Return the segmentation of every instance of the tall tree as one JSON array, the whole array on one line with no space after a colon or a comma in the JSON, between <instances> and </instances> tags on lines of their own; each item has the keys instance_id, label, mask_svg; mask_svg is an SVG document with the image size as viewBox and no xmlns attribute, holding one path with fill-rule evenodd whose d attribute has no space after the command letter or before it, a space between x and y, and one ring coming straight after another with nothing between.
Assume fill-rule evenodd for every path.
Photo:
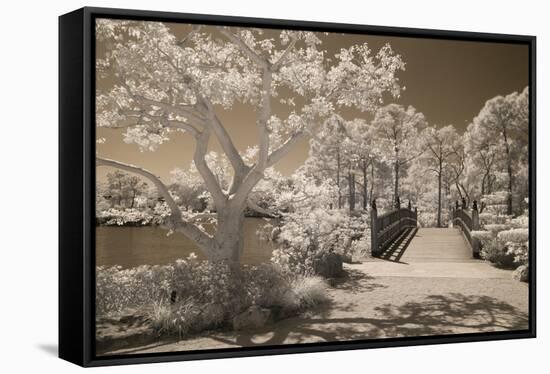
<instances>
[{"instance_id":1,"label":"tall tree","mask_svg":"<svg viewBox=\"0 0 550 374\"><path fill-rule=\"evenodd\" d=\"M365 112L375 111L386 93L396 96L400 93L396 73L405 66L388 44L373 55L366 44L349 47L332 56L320 49L322 42L313 32L271 31L222 27L194 26L183 40L175 37L164 23L98 19L96 36L108 46L106 54L96 63L101 76L109 73L116 81L112 88L97 95L97 126L126 127L125 142L137 144L142 150L154 151L176 132L183 132L195 140L193 161L212 198L217 215L215 231L211 234L182 217L182 212L170 194L166 185L152 172L136 166L97 156L97 166L110 166L138 174L150 180L156 186L170 208L169 225L195 242L210 260L228 260L234 264L239 262L243 247L243 219L251 191L263 177L265 170L283 158L299 140L315 131L316 127L342 107L354 107ZM247 163L237 149L222 120L221 112L231 109L237 103L242 104L257 116L253 122L240 124L256 129L258 142L256 161ZM232 181L226 189L221 185L206 160L209 142L215 140L219 143L233 170ZM283 98L280 104L288 106L286 111L274 112L272 102L274 97ZM290 113L284 117L281 112Z\"/></svg>"},{"instance_id":2,"label":"tall tree","mask_svg":"<svg viewBox=\"0 0 550 374\"><path fill-rule=\"evenodd\" d=\"M442 223L442 204L443 178L451 158L454 154L457 146L461 139L452 124L438 129L434 127L428 127L422 133L427 151L423 156L423 158L427 164L428 170L433 172L437 176L438 184L437 222L437 227L441 227Z\"/></svg>"},{"instance_id":3,"label":"tall tree","mask_svg":"<svg viewBox=\"0 0 550 374\"><path fill-rule=\"evenodd\" d=\"M424 151L419 147L418 138L418 133L426 124L424 115L411 106L405 108L404 106L396 104L390 104L378 109L373 120L373 124L376 129L376 134L382 154L393 167L394 179L393 198L395 202L399 196L399 182L402 171L410 162L418 157Z\"/></svg>"},{"instance_id":4,"label":"tall tree","mask_svg":"<svg viewBox=\"0 0 550 374\"><path fill-rule=\"evenodd\" d=\"M504 157L505 169L508 177L507 190L508 194L507 207L507 214L512 215L513 211L514 175L515 167L517 163L518 151L521 153L524 149L521 143L526 143L528 135L528 92L526 88L522 93L515 92L505 96L497 96L487 101L479 113L474 119L474 124L486 132L488 137L495 139L497 143L504 153Z\"/></svg>"},{"instance_id":5,"label":"tall tree","mask_svg":"<svg viewBox=\"0 0 550 374\"><path fill-rule=\"evenodd\" d=\"M317 133L313 134L310 140L310 147L309 156L306 163L308 169L320 178L329 178L333 179L337 187L337 201L335 205L338 209L342 208L344 202L343 197L344 184L343 181L345 167L349 162L345 148L345 140L349 138L346 127L346 122L340 115L334 115L327 119L322 127Z\"/></svg>"}]
</instances>

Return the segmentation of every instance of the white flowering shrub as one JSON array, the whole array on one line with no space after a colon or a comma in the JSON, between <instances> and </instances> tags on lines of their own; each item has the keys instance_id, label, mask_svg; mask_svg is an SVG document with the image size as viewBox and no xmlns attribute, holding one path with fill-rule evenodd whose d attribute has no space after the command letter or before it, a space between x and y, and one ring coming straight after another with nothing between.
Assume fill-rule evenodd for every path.
<instances>
[{"instance_id":1,"label":"white flowering shrub","mask_svg":"<svg viewBox=\"0 0 550 374\"><path fill-rule=\"evenodd\" d=\"M285 215L276 240L280 247L272 253L272 261L288 271L297 274L311 274L313 270L313 259L317 256L330 251L340 254L346 258L350 259L368 251L366 240L359 241L369 230L367 215L353 216L342 210L323 209L319 207L308 211L301 211ZM364 249L361 245L365 245Z\"/></svg>"},{"instance_id":2,"label":"white flowering shrub","mask_svg":"<svg viewBox=\"0 0 550 374\"><path fill-rule=\"evenodd\" d=\"M522 215L517 217L510 220L510 224L512 228L528 228L529 226L529 219L528 212L526 212Z\"/></svg>"},{"instance_id":3,"label":"white flowering shrub","mask_svg":"<svg viewBox=\"0 0 550 374\"><path fill-rule=\"evenodd\" d=\"M510 226L506 224L488 224L490 225L485 225L484 227L487 231L491 232L493 236L495 236L500 232L508 229Z\"/></svg>"},{"instance_id":4,"label":"white flowering shrub","mask_svg":"<svg viewBox=\"0 0 550 374\"><path fill-rule=\"evenodd\" d=\"M471 236L479 240L482 246L484 246L494 239L495 236L494 236L492 232L488 231L471 231Z\"/></svg>"},{"instance_id":5,"label":"white flowering shrub","mask_svg":"<svg viewBox=\"0 0 550 374\"><path fill-rule=\"evenodd\" d=\"M116 207L96 212L96 219L99 224L109 226L136 226L161 225L170 214L170 211L166 203L160 203L160 202L155 205L153 209L124 208Z\"/></svg>"},{"instance_id":6,"label":"white flowering shrub","mask_svg":"<svg viewBox=\"0 0 550 374\"><path fill-rule=\"evenodd\" d=\"M529 255L529 231L527 227L520 227L526 224L526 216L521 216L512 220L508 220L507 224L495 224L485 225L485 231L472 231L470 235L480 240L482 246L481 253L481 257L501 267L514 268L528 263Z\"/></svg>"},{"instance_id":7,"label":"white flowering shrub","mask_svg":"<svg viewBox=\"0 0 550 374\"><path fill-rule=\"evenodd\" d=\"M485 212L479 214L479 219L480 223L482 226L492 224L505 224L510 218L511 217L503 214L497 214L490 212L483 211Z\"/></svg>"},{"instance_id":8,"label":"white flowering shrub","mask_svg":"<svg viewBox=\"0 0 550 374\"><path fill-rule=\"evenodd\" d=\"M497 236L498 240L505 245L508 254L514 256L514 261L519 264L528 264L529 242L529 233L528 229L524 228L520 228L518 229L512 229L500 232Z\"/></svg>"}]
</instances>

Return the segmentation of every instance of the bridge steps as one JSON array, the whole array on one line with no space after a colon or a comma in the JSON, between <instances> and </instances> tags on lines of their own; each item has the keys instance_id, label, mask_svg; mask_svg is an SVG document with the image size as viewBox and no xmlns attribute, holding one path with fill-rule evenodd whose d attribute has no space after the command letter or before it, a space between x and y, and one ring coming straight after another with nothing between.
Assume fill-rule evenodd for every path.
<instances>
[{"instance_id":1,"label":"bridge steps","mask_svg":"<svg viewBox=\"0 0 550 374\"><path fill-rule=\"evenodd\" d=\"M401 261L409 263L414 262L477 262L481 261L473 258L471 249L458 229L452 228L420 228L416 233L401 258Z\"/></svg>"}]
</instances>

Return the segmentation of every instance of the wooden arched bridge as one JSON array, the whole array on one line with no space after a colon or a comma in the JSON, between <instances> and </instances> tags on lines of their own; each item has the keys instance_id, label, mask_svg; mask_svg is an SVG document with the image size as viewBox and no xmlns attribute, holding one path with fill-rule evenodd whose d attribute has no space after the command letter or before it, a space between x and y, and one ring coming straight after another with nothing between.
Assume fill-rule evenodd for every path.
<instances>
[{"instance_id":1,"label":"wooden arched bridge","mask_svg":"<svg viewBox=\"0 0 550 374\"><path fill-rule=\"evenodd\" d=\"M412 209L410 201L407 207L401 207L398 201L394 210L378 215L375 199L372 203L371 216L371 251L373 256L396 262L410 262L437 261L456 262L467 261L479 258L480 244L476 238L472 237L471 232L479 229L479 216L477 202L475 202L470 210L464 200L460 206L457 202L452 212L453 228L418 228L418 212L416 208Z\"/></svg>"}]
</instances>

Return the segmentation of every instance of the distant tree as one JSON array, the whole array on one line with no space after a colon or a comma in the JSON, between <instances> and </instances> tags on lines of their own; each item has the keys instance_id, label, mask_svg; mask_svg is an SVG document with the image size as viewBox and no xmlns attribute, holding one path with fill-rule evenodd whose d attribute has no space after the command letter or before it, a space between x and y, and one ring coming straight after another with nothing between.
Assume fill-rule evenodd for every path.
<instances>
[{"instance_id":1,"label":"distant tree","mask_svg":"<svg viewBox=\"0 0 550 374\"><path fill-rule=\"evenodd\" d=\"M427 170L433 172L437 177L438 182L437 185L438 196L437 211L437 227L441 227L442 223L442 198L444 177L450 163L450 160L458 147L457 143L461 143L461 139L452 124L438 129L434 127L428 127L423 131L422 136L424 141L424 145L427 149L422 158L426 164Z\"/></svg>"},{"instance_id":2,"label":"distant tree","mask_svg":"<svg viewBox=\"0 0 550 374\"><path fill-rule=\"evenodd\" d=\"M117 205L128 208L134 208L136 197L144 192L147 188L147 184L140 178L136 176L117 170L107 174L107 184L104 193L109 199L111 201L111 205Z\"/></svg>"},{"instance_id":3,"label":"distant tree","mask_svg":"<svg viewBox=\"0 0 550 374\"><path fill-rule=\"evenodd\" d=\"M373 123L375 129L380 151L385 160L392 165L394 176L393 200L396 200L399 195L399 187L400 175L402 171L410 162L418 157L424 151L419 145L418 132L425 126L426 122L423 113L417 112L414 107L410 106L406 108L401 105L395 104L390 104L377 110Z\"/></svg>"},{"instance_id":4,"label":"distant tree","mask_svg":"<svg viewBox=\"0 0 550 374\"><path fill-rule=\"evenodd\" d=\"M346 153L344 147L344 140L348 138L347 130L345 124L346 121L339 115L334 115L327 119L321 129L313 135L310 141L310 148L309 157L306 162L306 164L311 173L315 175L319 178L330 178L334 180L337 187L337 201L335 206L339 209L343 206L343 181L345 165L350 161L345 159Z\"/></svg>"}]
</instances>

